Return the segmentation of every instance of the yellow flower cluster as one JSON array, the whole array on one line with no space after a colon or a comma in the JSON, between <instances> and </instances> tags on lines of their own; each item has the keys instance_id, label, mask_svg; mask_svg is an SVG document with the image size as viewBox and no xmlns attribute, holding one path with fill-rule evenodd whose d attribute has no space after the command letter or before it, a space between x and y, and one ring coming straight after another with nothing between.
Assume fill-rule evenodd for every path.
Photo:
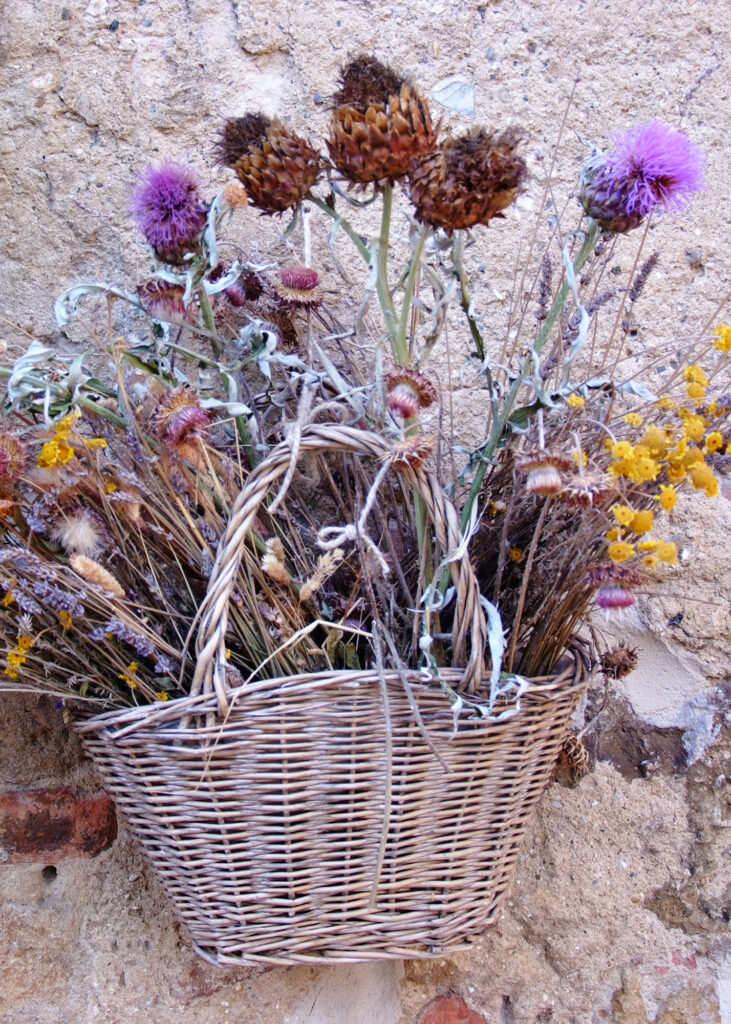
<instances>
[{"instance_id":1,"label":"yellow flower cluster","mask_svg":"<svg viewBox=\"0 0 731 1024\"><path fill-rule=\"evenodd\" d=\"M689 402L679 406L667 395L660 398L654 407L662 414L667 414L662 422L648 422L639 413L631 412L623 415L623 421L636 432L636 439L607 440L606 446L610 454L609 472L616 477L628 480L647 498L652 497L663 511L671 512L677 502L676 483L686 479L695 490L702 490L708 498L719 494L719 482L705 457L723 449L725 442L720 423L714 421L726 412L713 402L703 405L709 380L703 368L695 363L682 368L681 375ZM649 536L654 526L654 512L650 509L635 509L630 504L616 503L610 509L616 524L606 532L609 559L619 563L639 556L650 567L660 562L673 563L677 562L677 547L674 541L660 541ZM718 329L716 349L731 351L731 327L722 324ZM658 490L651 494L643 485L656 482ZM731 455L731 444L725 449Z\"/></svg>"},{"instance_id":2,"label":"yellow flower cluster","mask_svg":"<svg viewBox=\"0 0 731 1024\"><path fill-rule=\"evenodd\" d=\"M4 674L12 678L18 678L19 670L27 660L26 655L33 643L33 638L21 634L17 639L15 647L8 652L6 656L6 666Z\"/></svg>"},{"instance_id":3,"label":"yellow flower cluster","mask_svg":"<svg viewBox=\"0 0 731 1024\"><path fill-rule=\"evenodd\" d=\"M53 435L48 441L44 443L36 459L37 467L44 469L51 469L67 463L75 454L73 445L69 443L72 431L76 423L81 417L81 411L73 410L54 425ZM90 438L83 441L84 445L91 450L106 448L106 440L102 438Z\"/></svg>"}]
</instances>

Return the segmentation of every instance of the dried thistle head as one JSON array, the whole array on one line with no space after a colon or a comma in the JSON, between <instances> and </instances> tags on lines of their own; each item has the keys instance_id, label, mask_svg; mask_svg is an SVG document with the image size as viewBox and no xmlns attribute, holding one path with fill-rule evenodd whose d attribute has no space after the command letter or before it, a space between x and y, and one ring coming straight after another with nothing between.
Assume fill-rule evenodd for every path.
<instances>
[{"instance_id":1,"label":"dried thistle head","mask_svg":"<svg viewBox=\"0 0 731 1024\"><path fill-rule=\"evenodd\" d=\"M296 308L310 308L320 305L323 300L322 292L319 287L319 274L314 269L303 266L293 266L280 269L278 280L274 285L274 289L277 295L286 305Z\"/></svg>"},{"instance_id":2,"label":"dried thistle head","mask_svg":"<svg viewBox=\"0 0 731 1024\"><path fill-rule=\"evenodd\" d=\"M427 101L419 90L373 57L362 55L342 68L340 86L335 95L331 133L327 143L331 158L338 169L351 183L362 186L376 182L393 182L406 176L411 160L433 150L436 138Z\"/></svg>"},{"instance_id":3,"label":"dried thistle head","mask_svg":"<svg viewBox=\"0 0 731 1024\"><path fill-rule=\"evenodd\" d=\"M614 617L635 604L635 596L631 588L639 585L642 579L638 572L629 566L611 563L589 567L584 580L591 586L597 588L594 598L595 605L609 617Z\"/></svg>"},{"instance_id":4,"label":"dried thistle head","mask_svg":"<svg viewBox=\"0 0 731 1024\"><path fill-rule=\"evenodd\" d=\"M434 227L443 228L448 232L488 223L514 201L523 185L527 174L526 165L517 152L518 136L510 131L495 136L478 127L465 135L448 139L437 149L414 161L409 172L410 195L419 220Z\"/></svg>"},{"instance_id":5,"label":"dried thistle head","mask_svg":"<svg viewBox=\"0 0 731 1024\"><path fill-rule=\"evenodd\" d=\"M588 508L608 498L612 492L611 480L606 476L601 474L585 473L581 475L575 474L570 477L558 495L561 500L572 506L583 508Z\"/></svg>"},{"instance_id":6,"label":"dried thistle head","mask_svg":"<svg viewBox=\"0 0 731 1024\"><path fill-rule=\"evenodd\" d=\"M181 265L186 253L197 248L200 234L206 224L207 208L199 193L197 179L190 169L174 163L169 163L158 167L150 166L141 174L132 196L131 212L141 232L160 260L175 265Z\"/></svg>"},{"instance_id":7,"label":"dried thistle head","mask_svg":"<svg viewBox=\"0 0 731 1024\"><path fill-rule=\"evenodd\" d=\"M159 402L150 419L150 424L153 434L161 441L177 447L195 437L199 437L209 424L209 414L200 407L200 401L198 396L183 386L168 392Z\"/></svg>"},{"instance_id":8,"label":"dried thistle head","mask_svg":"<svg viewBox=\"0 0 731 1024\"><path fill-rule=\"evenodd\" d=\"M174 319L187 319L189 315L184 302L184 288L176 284L156 280L137 287L136 291L145 310L152 319L167 321Z\"/></svg>"},{"instance_id":9,"label":"dried thistle head","mask_svg":"<svg viewBox=\"0 0 731 1024\"><path fill-rule=\"evenodd\" d=\"M566 472L571 467L571 461L563 453L542 449L526 453L517 463L517 469L527 474L526 485L526 493L547 496L556 494L563 488L563 479L561 474Z\"/></svg>"},{"instance_id":10,"label":"dried thistle head","mask_svg":"<svg viewBox=\"0 0 731 1024\"><path fill-rule=\"evenodd\" d=\"M276 119L270 119L259 113L248 113L244 117L226 120L218 146L218 161L233 169L244 187L252 204L267 214L280 213L298 205L317 179L320 167L319 154L305 139L293 132Z\"/></svg>"},{"instance_id":11,"label":"dried thistle head","mask_svg":"<svg viewBox=\"0 0 731 1024\"><path fill-rule=\"evenodd\" d=\"M399 368L386 375L385 379L387 404L392 413L404 419L410 419L417 415L418 411L430 407L437 399L438 395L435 387L429 379L419 371L407 368Z\"/></svg>"},{"instance_id":12,"label":"dried thistle head","mask_svg":"<svg viewBox=\"0 0 731 1024\"><path fill-rule=\"evenodd\" d=\"M433 451L435 439L433 435L413 435L397 441L388 456L394 469L401 470L406 468L415 469L420 469L424 464Z\"/></svg>"},{"instance_id":13,"label":"dried thistle head","mask_svg":"<svg viewBox=\"0 0 731 1024\"><path fill-rule=\"evenodd\" d=\"M602 670L607 677L613 679L620 679L630 674L636 668L638 663L637 648L629 648L624 643L617 647L602 653L600 661Z\"/></svg>"}]
</instances>

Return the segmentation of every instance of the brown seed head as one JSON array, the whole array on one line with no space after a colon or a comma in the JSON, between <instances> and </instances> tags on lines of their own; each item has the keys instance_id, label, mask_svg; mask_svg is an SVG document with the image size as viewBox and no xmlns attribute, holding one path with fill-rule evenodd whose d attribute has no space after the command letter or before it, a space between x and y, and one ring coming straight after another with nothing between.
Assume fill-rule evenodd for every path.
<instances>
[{"instance_id":1,"label":"brown seed head","mask_svg":"<svg viewBox=\"0 0 731 1024\"><path fill-rule=\"evenodd\" d=\"M410 191L418 219L425 223L449 231L471 227L479 223L486 224L514 201L522 187L527 173L526 165L517 152L518 136L508 131L496 137L482 129L475 129L466 135L449 139L438 149L415 160L409 173Z\"/></svg>"},{"instance_id":2,"label":"brown seed head","mask_svg":"<svg viewBox=\"0 0 731 1024\"><path fill-rule=\"evenodd\" d=\"M608 678L619 679L629 675L636 667L638 662L637 649L622 645L603 653L600 660L603 672Z\"/></svg>"},{"instance_id":3,"label":"brown seed head","mask_svg":"<svg viewBox=\"0 0 731 1024\"><path fill-rule=\"evenodd\" d=\"M320 167L319 154L305 139L291 131L276 119L271 120L258 113L250 113L241 118L227 120L218 147L219 163L232 167L246 190L252 204L268 214L279 213L298 205L317 179Z\"/></svg>"},{"instance_id":4,"label":"brown seed head","mask_svg":"<svg viewBox=\"0 0 731 1024\"><path fill-rule=\"evenodd\" d=\"M333 97L336 106L348 106L364 112L373 104L386 103L391 96L398 93L404 80L374 57L363 54L353 60L341 69L340 86Z\"/></svg>"},{"instance_id":5,"label":"brown seed head","mask_svg":"<svg viewBox=\"0 0 731 1024\"><path fill-rule=\"evenodd\" d=\"M331 158L338 169L351 183L362 186L375 182L395 181L406 176L412 160L432 150L436 141L436 133L426 99L418 89L373 58L361 56L342 69L340 89L335 93L331 134L327 142Z\"/></svg>"},{"instance_id":6,"label":"brown seed head","mask_svg":"<svg viewBox=\"0 0 731 1024\"><path fill-rule=\"evenodd\" d=\"M586 473L582 476L574 475L567 481L566 485L560 492L559 497L568 504L576 507L587 508L605 499L611 492L611 484L609 478L596 474Z\"/></svg>"}]
</instances>

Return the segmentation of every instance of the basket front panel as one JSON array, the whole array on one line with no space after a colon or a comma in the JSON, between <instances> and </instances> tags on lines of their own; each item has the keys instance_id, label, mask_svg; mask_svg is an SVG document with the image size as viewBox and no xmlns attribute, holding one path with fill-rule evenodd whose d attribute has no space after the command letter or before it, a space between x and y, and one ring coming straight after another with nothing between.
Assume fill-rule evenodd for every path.
<instances>
[{"instance_id":1,"label":"basket front panel","mask_svg":"<svg viewBox=\"0 0 731 1024\"><path fill-rule=\"evenodd\" d=\"M519 714L501 723L463 721L452 738L452 717L443 695L414 681L423 722L440 760L425 740L399 684L389 685L390 739L375 678L339 685L335 676L331 685L277 698L275 691L235 704L228 719L211 727L142 727L116 741L111 727L85 733L84 741L198 946L226 956L269 962L299 962L317 955L358 959L381 955L406 956L442 952L487 927L508 884L528 817L551 772L576 696L576 690L525 699Z\"/></svg>"}]
</instances>

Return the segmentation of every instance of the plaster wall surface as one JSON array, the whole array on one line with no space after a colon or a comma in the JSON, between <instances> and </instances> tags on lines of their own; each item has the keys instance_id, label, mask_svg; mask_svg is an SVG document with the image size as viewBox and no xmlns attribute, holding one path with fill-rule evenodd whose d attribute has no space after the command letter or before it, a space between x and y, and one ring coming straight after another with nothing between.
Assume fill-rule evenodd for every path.
<instances>
[{"instance_id":1,"label":"plaster wall surface","mask_svg":"<svg viewBox=\"0 0 731 1024\"><path fill-rule=\"evenodd\" d=\"M564 200L590 140L652 117L683 126L707 156L707 185L688 216L656 221L648 242L661 253L660 265L637 313L636 351L661 343L679 347L729 314L718 309L728 291L729 199L727 182L729 7L715 0L600 2L596 0L378 0L93 0L89 3L6 0L0 7L0 340L9 357L22 351L31 335L61 343L53 322L53 300L69 285L88 279L134 285L148 269L127 214L130 184L145 164L171 159L195 165L209 195L229 178L212 162L215 138L224 117L259 108L320 139L340 64L360 51L372 52L433 90L454 74L466 84L462 114L443 107L445 125L521 128L532 169L548 166L570 93L575 89L551 185ZM456 994L489 1024L717 1024L731 1020L729 987L728 692L729 500L681 502L676 523L689 551L660 594L643 599L630 631L641 652L640 668L612 696L602 725L596 768L574 788L550 786L533 823L501 921L469 951L443 960L265 971L213 969L191 952L166 900L123 825L113 846L96 858L59 860L55 879L44 878L41 863L0 864L0 1020L5 1024L113 1024L144 1019L152 1024L415 1024L426 1005L439 994ZM98 785L61 713L31 697L0 695L0 787ZM487 331L499 339L513 281L518 233L541 197L535 182L507 220L481 233L470 266ZM460 366L468 339L452 330L459 441L474 441L484 420L471 371ZM268 253L283 228L250 210L239 214L233 234L252 256ZM628 274L635 252L629 242L616 251L620 274ZM69 330L74 345L89 342L89 320ZM324 258L325 285L337 286L337 269ZM282 245L296 256L301 242L295 237ZM323 245L327 230L315 222L315 239Z\"/></svg>"}]
</instances>

